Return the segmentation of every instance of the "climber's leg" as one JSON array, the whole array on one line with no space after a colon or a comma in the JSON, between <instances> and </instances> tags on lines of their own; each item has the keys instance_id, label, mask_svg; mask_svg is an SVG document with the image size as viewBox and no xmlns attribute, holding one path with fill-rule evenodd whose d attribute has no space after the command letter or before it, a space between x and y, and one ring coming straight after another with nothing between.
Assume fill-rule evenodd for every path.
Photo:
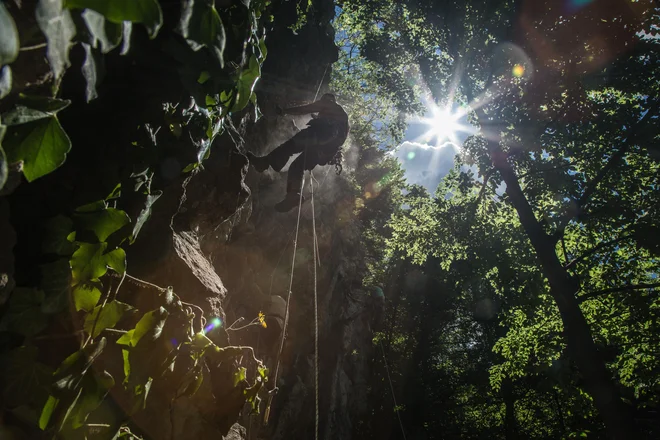
<instances>
[{"instance_id":1,"label":"climber's leg","mask_svg":"<svg viewBox=\"0 0 660 440\"><path fill-rule=\"evenodd\" d=\"M286 164L291 156L302 152L307 145L313 144L315 136L312 128L307 128L297 134L292 138L276 148L267 155L262 157L258 157L251 153L248 153L248 158L257 171L261 172L265 170L270 166L276 171L280 171Z\"/></svg>"},{"instance_id":2,"label":"climber's leg","mask_svg":"<svg viewBox=\"0 0 660 440\"><path fill-rule=\"evenodd\" d=\"M302 190L302 180L305 168L305 153L302 153L294 160L288 170L287 183L287 193L285 197L282 201L275 205L275 209L280 212L287 212L299 204ZM302 199L304 202L304 197Z\"/></svg>"}]
</instances>

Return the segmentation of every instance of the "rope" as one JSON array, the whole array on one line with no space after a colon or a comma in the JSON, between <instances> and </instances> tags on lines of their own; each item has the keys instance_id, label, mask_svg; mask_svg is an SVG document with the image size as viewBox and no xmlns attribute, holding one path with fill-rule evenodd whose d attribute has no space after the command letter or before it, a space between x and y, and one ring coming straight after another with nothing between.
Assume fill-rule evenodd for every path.
<instances>
[{"instance_id":1,"label":"rope","mask_svg":"<svg viewBox=\"0 0 660 440\"><path fill-rule=\"evenodd\" d=\"M407 439L401 418L397 406L395 394L391 378L387 361L382 343L382 341L379 341L384 362L389 383L391 391L395 409L400 427L404 440L408 440Z\"/></svg>"},{"instance_id":2,"label":"rope","mask_svg":"<svg viewBox=\"0 0 660 440\"><path fill-rule=\"evenodd\" d=\"M274 377L274 387L270 394L264 415L264 423L267 424L269 419L271 407L277 385L282 354L288 326L290 301L292 293L293 280L298 237L301 213L303 188L305 178L303 173L301 185L296 227L289 288L286 303L285 319L283 325L282 334ZM315 381L316 397L315 395L316 409L315 438L318 440L319 426L319 408L318 385L318 307L316 281L317 248L314 211L313 185L310 177L310 185L312 189L312 207L314 234L314 283L315 305ZM324 72L316 92L314 99L316 101L325 77L329 65L326 65Z\"/></svg>"},{"instance_id":3,"label":"rope","mask_svg":"<svg viewBox=\"0 0 660 440\"><path fill-rule=\"evenodd\" d=\"M318 440L319 436L319 368L318 364L319 356L319 338L318 315L317 273L317 263L318 247L316 229L314 205L314 195L313 180L315 180L311 171L310 174L311 201L312 213L314 256L314 308L315 330L315 439Z\"/></svg>"},{"instance_id":4,"label":"rope","mask_svg":"<svg viewBox=\"0 0 660 440\"><path fill-rule=\"evenodd\" d=\"M264 423L267 424L269 418L272 401L274 396L274 392L277 388L277 383L281 361L281 357L283 350L289 319L289 309L292 292L293 278L294 274L296 253L301 213L302 201L302 189L304 186L304 172L303 174L301 184L301 186L295 235L293 246L294 244L289 288L286 303L285 318L282 331L280 346L277 358L277 362L274 377L274 387L270 394L264 417Z\"/></svg>"}]
</instances>

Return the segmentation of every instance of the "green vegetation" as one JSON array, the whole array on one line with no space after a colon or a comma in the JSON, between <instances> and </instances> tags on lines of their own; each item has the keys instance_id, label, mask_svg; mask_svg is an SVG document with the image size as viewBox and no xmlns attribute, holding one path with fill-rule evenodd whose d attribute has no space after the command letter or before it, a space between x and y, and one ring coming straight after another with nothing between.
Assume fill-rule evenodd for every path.
<instances>
[{"instance_id":1,"label":"green vegetation","mask_svg":"<svg viewBox=\"0 0 660 440\"><path fill-rule=\"evenodd\" d=\"M655 145L658 138L658 44L643 35L654 35L658 22L657 7L648 1L607 8L597 6L569 14L554 2L543 2L527 12L524 2L436 2L344 1L341 20L355 36L351 49L361 54L383 96L397 92L413 103L416 84L425 84L439 106L469 104L473 110L467 116L482 132L466 139L461 160L432 197L412 190L389 224L388 253L377 280L387 285L388 315L380 339L385 345L398 382L400 413L409 438L653 438L660 432L656 417L659 402L658 277L660 266L657 246L660 166ZM366 431L376 439L399 428L374 422L392 412L388 386L375 387L373 403L381 412Z\"/></svg>"},{"instance_id":2,"label":"green vegetation","mask_svg":"<svg viewBox=\"0 0 660 440\"><path fill-rule=\"evenodd\" d=\"M249 401L258 412L259 393L268 372L249 347L229 346L219 338L212 342L205 334L217 324L197 305L183 301L171 287L160 287L131 277L125 250L136 241L168 183L156 175L164 154L174 154L181 165L174 173L195 173L211 152L211 145L223 132L231 114L242 111L251 101L257 111L254 89L266 56L265 36L259 22L270 1L256 1L216 8L214 1L178 2L95 0L55 0L23 5L0 5L1 122L0 187L10 194L22 172L28 182L37 182L67 163L68 156L89 149L71 160L73 165L104 176L99 186L88 180L90 190L45 212L51 216L34 224L39 234L41 255L31 257L41 272L10 292L3 280L0 354L2 411L23 427L28 438L37 438L41 429L45 438L133 438L131 415L163 405L148 398L151 387L164 389L168 408L179 398L195 394L206 378L216 385L227 375L231 384L219 396L230 413ZM148 115L142 110L151 104L130 91L117 99L123 102L126 118L117 120L117 108L108 107L107 122L125 125L107 138L118 147L113 153L72 141L59 118L70 106L86 104L58 98L64 93L79 95L92 104L106 73L105 66L114 66L124 57L151 69L164 62L163 75L175 78L177 86L147 88L158 109ZM36 82L46 86L12 87L12 70L21 46L28 52L44 48L51 70ZM73 48L82 48L85 57L81 71L84 81L67 83ZM59 329L69 341L64 347L80 346L72 351L50 355L44 345ZM246 356L255 373L251 379L237 360ZM129 281L137 285L129 296L121 294ZM218 420L219 429L225 432L234 421ZM68 121L79 140L81 129ZM108 372L118 365L123 377ZM175 152L167 151L168 144L176 143ZM151 127L166 126L161 134ZM84 205L72 205L77 200L85 200ZM0 437L13 434L9 431L1 431ZM133 97L137 108L129 108Z\"/></svg>"}]
</instances>

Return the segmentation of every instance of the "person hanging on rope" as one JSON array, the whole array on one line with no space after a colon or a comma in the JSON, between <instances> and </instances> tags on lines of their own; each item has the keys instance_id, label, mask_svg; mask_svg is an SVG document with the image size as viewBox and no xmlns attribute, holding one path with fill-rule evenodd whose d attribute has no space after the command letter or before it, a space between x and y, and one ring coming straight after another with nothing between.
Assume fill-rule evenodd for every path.
<instances>
[{"instance_id":1,"label":"person hanging on rope","mask_svg":"<svg viewBox=\"0 0 660 440\"><path fill-rule=\"evenodd\" d=\"M295 207L301 198L302 184L302 178L305 170L311 170L318 165L335 165L339 174L341 170L341 162L342 158L341 149L349 133L348 115L340 105L336 103L335 95L329 93L324 95L317 101L307 105L282 109L278 109L278 113L294 115L316 114L307 124L307 128L301 131L292 138L276 148L267 155L259 157L249 152L248 157L255 170L262 172L271 167L276 171L280 171L294 154L302 153L290 165L287 178L287 193L284 199L275 205L275 209L280 212L286 212Z\"/></svg>"}]
</instances>

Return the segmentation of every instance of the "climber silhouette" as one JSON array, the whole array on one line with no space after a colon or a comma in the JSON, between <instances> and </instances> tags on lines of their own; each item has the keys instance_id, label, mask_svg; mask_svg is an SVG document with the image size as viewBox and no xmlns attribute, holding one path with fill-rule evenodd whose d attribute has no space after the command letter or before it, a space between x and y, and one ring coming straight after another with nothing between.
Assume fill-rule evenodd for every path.
<instances>
[{"instance_id":1,"label":"climber silhouette","mask_svg":"<svg viewBox=\"0 0 660 440\"><path fill-rule=\"evenodd\" d=\"M248 152L249 161L258 172L263 172L270 166L276 171L281 171L292 155L302 153L290 165L287 178L287 193L284 199L275 205L275 209L280 212L287 212L299 203L303 174L305 170L312 170L316 165L339 164L341 160L341 148L347 137L349 130L348 115L336 101L334 94L324 94L319 100L307 105L282 109L278 107L278 113L294 115L317 113L307 124L307 128L299 132L292 138L276 148L267 155L260 157Z\"/></svg>"}]
</instances>

